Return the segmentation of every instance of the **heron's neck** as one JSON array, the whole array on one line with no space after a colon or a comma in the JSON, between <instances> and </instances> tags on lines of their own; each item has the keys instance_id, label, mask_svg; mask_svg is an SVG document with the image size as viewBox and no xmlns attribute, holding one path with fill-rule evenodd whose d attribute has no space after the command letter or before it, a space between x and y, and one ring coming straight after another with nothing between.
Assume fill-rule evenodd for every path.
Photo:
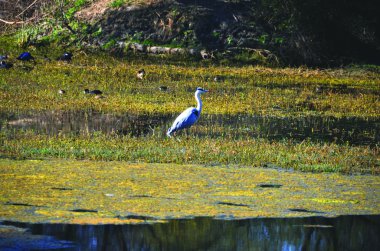
<instances>
[{"instance_id":1,"label":"heron's neck","mask_svg":"<svg viewBox=\"0 0 380 251\"><path fill-rule=\"evenodd\" d=\"M197 102L197 108L196 108L199 112L200 113L202 109L202 102L200 97L200 93L196 93L195 96L195 98Z\"/></svg>"}]
</instances>

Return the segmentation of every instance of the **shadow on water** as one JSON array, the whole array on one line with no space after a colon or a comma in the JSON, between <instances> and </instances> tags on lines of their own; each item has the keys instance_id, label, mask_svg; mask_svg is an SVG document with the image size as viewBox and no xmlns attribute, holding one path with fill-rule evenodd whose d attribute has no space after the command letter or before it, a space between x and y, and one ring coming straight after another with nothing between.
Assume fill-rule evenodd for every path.
<instances>
[{"instance_id":1,"label":"shadow on water","mask_svg":"<svg viewBox=\"0 0 380 251\"><path fill-rule=\"evenodd\" d=\"M204 130L205 134L220 136L228 132L233 137L245 137L266 138L272 140L292 139L300 141L308 139L319 142L334 142L339 144L364 145L377 145L380 141L380 121L377 119L365 119L354 117L346 118L324 117L317 116L299 117L283 117L241 116L212 116L199 121L199 125L205 125L206 129ZM214 133L212 125L216 125L224 128L224 131Z\"/></svg>"},{"instance_id":2,"label":"shadow on water","mask_svg":"<svg viewBox=\"0 0 380 251\"><path fill-rule=\"evenodd\" d=\"M323 117L315 116L287 118L238 115L234 116L218 115L202 115L196 126L192 128L193 134L199 137L211 137L246 138L250 137L257 138L264 138L272 140L293 139L299 141L307 139L319 142L334 142L339 144L366 145L373 146L380 143L380 119L364 119L355 117L345 118ZM143 136L155 134L164 136L166 131L170 126L175 117L171 116L114 114L89 111L69 112L59 112L49 111L35 114L6 114L0 115L0 125L2 130L8 130L17 129L28 130L52 136L60 134L88 135L99 131L108 135L120 135Z\"/></svg>"},{"instance_id":3,"label":"shadow on water","mask_svg":"<svg viewBox=\"0 0 380 251\"><path fill-rule=\"evenodd\" d=\"M4 130L4 128L10 129L12 128L28 130L32 130L36 132L50 135L65 134L69 134L86 135L100 131L106 134L113 134L139 136L150 134L155 127L164 125L168 118L161 116L140 115L140 116L124 114L122 115L101 113L89 111L67 112L61 112L49 111L36 114L18 114L4 115L0 116L0 124Z\"/></svg>"},{"instance_id":4,"label":"shadow on water","mask_svg":"<svg viewBox=\"0 0 380 251\"><path fill-rule=\"evenodd\" d=\"M334 250L380 250L380 216L341 216L334 218L315 217L305 218L278 218L235 220L222 220L207 218L200 218L180 220L171 220L166 223L131 225L83 225L61 224L35 224L4 222L0 227L9 231L0 231L0 250L6 250L43 250L55 249L74 250L220 250L321 250L325 251Z\"/></svg>"}]
</instances>

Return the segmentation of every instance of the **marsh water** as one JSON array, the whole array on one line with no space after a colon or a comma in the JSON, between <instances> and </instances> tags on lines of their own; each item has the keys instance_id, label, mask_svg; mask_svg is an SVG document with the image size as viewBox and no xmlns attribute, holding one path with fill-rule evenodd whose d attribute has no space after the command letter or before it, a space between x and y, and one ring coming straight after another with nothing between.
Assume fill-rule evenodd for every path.
<instances>
[{"instance_id":1,"label":"marsh water","mask_svg":"<svg viewBox=\"0 0 380 251\"><path fill-rule=\"evenodd\" d=\"M303 218L276 218L236 220L227 220L207 218L201 218L177 220L170 220L164 223L129 225L83 225L61 224L32 224L9 222L1 222L0 231L0 250L115 250L249 250L321 250L325 251L334 250L380 250L380 216L341 216L334 218L315 217Z\"/></svg>"},{"instance_id":2,"label":"marsh water","mask_svg":"<svg viewBox=\"0 0 380 251\"><path fill-rule=\"evenodd\" d=\"M194 134L200 137L213 137L242 138L246 137L265 138L272 140L293 139L301 141L306 139L321 142L334 142L340 144L363 145L377 145L380 141L380 121L377 119L353 117L346 117L342 118L314 116L300 117L274 117L239 115L232 116L220 115L202 115L196 126L192 128ZM64 112L47 111L45 112L23 114L17 113L0 115L0 125L2 129L14 129L31 130L37 133L52 135L64 134L87 135L99 131L106 134L129 135L133 136L164 135L170 124L176 116L138 115L105 113L90 111Z\"/></svg>"}]
</instances>

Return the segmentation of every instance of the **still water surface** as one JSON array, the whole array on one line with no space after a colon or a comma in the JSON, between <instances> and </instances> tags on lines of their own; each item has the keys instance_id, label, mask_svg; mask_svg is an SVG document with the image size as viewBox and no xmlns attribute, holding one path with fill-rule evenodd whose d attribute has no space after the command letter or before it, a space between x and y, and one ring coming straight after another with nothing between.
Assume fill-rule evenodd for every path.
<instances>
[{"instance_id":1,"label":"still water surface","mask_svg":"<svg viewBox=\"0 0 380 251\"><path fill-rule=\"evenodd\" d=\"M230 116L220 115L202 115L199 121L192 129L192 134L201 137L208 137L245 138L249 137L260 138L266 138L272 140L293 139L299 141L306 139L321 142L334 142L340 144L363 145L375 145L380 143L380 119L364 119L356 117L348 118L321 117L317 116L283 118L241 115ZM133 136L160 135L164 138L166 131L170 126L176 115L166 116L118 114L103 113L91 111L69 112L61 112L47 111L34 114L0 114L0 128L10 130L16 129L31 130L37 133L52 135L65 134L86 135L96 132L101 132L106 134L129 135Z\"/></svg>"},{"instance_id":2,"label":"still water surface","mask_svg":"<svg viewBox=\"0 0 380 251\"><path fill-rule=\"evenodd\" d=\"M0 226L0 250L115 250L242 250L321 250L325 251L334 250L380 250L380 216L341 216L334 218L317 217L301 218L276 218L237 220L228 220L205 218L170 220L166 223L130 225L83 225L61 224L35 224L4 222Z\"/></svg>"}]
</instances>

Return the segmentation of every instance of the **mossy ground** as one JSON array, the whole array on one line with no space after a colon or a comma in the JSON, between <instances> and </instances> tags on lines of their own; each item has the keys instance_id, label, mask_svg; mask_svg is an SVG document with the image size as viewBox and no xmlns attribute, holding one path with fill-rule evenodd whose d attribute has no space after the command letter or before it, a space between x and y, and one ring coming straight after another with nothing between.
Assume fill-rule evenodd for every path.
<instances>
[{"instance_id":1,"label":"mossy ground","mask_svg":"<svg viewBox=\"0 0 380 251\"><path fill-rule=\"evenodd\" d=\"M199 216L226 218L281 217L294 217L320 215L328 217L345 214L379 214L380 201L377 195L380 191L380 176L349 176L337 174L316 174L284 171L271 169L256 169L231 166L206 167L208 166L164 164L129 164L125 162L96 162L92 161L36 160L17 161L2 159L0 163L1 186L0 193L0 219L34 222L55 222L97 224L112 223L112 224L133 223Z\"/></svg>"}]
</instances>

